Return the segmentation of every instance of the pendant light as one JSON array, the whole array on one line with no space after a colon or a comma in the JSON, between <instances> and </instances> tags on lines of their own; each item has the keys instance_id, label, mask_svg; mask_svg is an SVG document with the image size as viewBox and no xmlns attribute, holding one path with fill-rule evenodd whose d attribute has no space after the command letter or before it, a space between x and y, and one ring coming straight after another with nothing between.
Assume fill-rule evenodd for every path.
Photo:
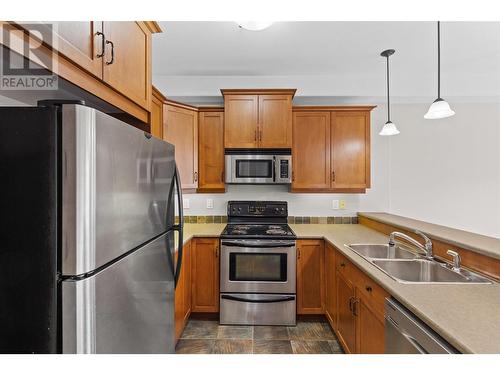
<instances>
[{"instance_id":1,"label":"pendant light","mask_svg":"<svg viewBox=\"0 0 500 375\"><path fill-rule=\"evenodd\" d=\"M395 124L391 122L390 117L390 101L389 78L389 57L395 53L395 49L389 49L382 52L380 56L386 57L387 61L387 121L384 125L379 134L383 136L389 136L396 135L400 133Z\"/></svg>"},{"instance_id":2,"label":"pendant light","mask_svg":"<svg viewBox=\"0 0 500 375\"><path fill-rule=\"evenodd\" d=\"M446 101L441 98L440 93L440 23L438 20L437 25L438 47L438 96L436 100L430 105L428 112L424 116L425 119L440 119L449 117L454 115L455 113L450 107L450 106Z\"/></svg>"}]
</instances>

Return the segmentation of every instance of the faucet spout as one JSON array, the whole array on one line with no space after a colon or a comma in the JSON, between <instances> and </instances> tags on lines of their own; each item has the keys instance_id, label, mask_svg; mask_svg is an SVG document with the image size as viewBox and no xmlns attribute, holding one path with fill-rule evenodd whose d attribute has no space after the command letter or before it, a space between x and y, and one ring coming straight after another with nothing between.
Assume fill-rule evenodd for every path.
<instances>
[{"instance_id":1,"label":"faucet spout","mask_svg":"<svg viewBox=\"0 0 500 375\"><path fill-rule=\"evenodd\" d=\"M390 234L389 239L389 246L395 246L395 239L398 238L406 241L418 248L418 249L424 253L426 258L430 260L434 259L433 252L433 248L432 241L425 234L420 231L416 230L415 233L423 238L425 242L425 246L411 237L401 232L395 231Z\"/></svg>"}]
</instances>

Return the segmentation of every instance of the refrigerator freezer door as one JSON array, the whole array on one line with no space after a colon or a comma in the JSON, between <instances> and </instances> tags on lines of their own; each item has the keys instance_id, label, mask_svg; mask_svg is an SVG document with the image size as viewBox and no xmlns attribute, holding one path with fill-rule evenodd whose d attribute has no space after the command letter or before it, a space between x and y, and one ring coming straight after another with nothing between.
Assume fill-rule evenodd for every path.
<instances>
[{"instance_id":1,"label":"refrigerator freezer door","mask_svg":"<svg viewBox=\"0 0 500 375\"><path fill-rule=\"evenodd\" d=\"M62 224L62 275L81 275L96 269L169 229L173 224L173 217L169 217L167 224L166 205L175 169L174 146L156 138L103 113L81 105L63 105L62 114L62 191L63 195Z\"/></svg>"},{"instance_id":2,"label":"refrigerator freezer door","mask_svg":"<svg viewBox=\"0 0 500 375\"><path fill-rule=\"evenodd\" d=\"M170 231L94 275L78 281L67 280L62 282L62 311L63 353L174 353L174 291L173 268L169 260L169 253L173 246L174 234Z\"/></svg>"}]
</instances>

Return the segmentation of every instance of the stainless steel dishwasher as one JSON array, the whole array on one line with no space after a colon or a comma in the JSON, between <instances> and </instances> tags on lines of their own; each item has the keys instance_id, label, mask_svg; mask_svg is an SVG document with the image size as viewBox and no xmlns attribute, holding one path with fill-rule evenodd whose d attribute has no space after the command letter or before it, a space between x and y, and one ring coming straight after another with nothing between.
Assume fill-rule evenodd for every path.
<instances>
[{"instance_id":1,"label":"stainless steel dishwasher","mask_svg":"<svg viewBox=\"0 0 500 375\"><path fill-rule=\"evenodd\" d=\"M406 308L393 298L387 298L385 304L385 342L385 353L390 354L456 354L460 353L435 332Z\"/></svg>"}]
</instances>

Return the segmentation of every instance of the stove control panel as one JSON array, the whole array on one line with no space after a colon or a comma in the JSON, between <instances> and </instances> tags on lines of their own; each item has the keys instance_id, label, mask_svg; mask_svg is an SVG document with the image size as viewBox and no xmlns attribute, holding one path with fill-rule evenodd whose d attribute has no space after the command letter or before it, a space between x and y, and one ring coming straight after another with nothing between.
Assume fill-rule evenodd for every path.
<instances>
[{"instance_id":1,"label":"stove control panel","mask_svg":"<svg viewBox=\"0 0 500 375\"><path fill-rule=\"evenodd\" d=\"M257 217L288 217L287 202L283 201L228 201L228 216Z\"/></svg>"}]
</instances>

